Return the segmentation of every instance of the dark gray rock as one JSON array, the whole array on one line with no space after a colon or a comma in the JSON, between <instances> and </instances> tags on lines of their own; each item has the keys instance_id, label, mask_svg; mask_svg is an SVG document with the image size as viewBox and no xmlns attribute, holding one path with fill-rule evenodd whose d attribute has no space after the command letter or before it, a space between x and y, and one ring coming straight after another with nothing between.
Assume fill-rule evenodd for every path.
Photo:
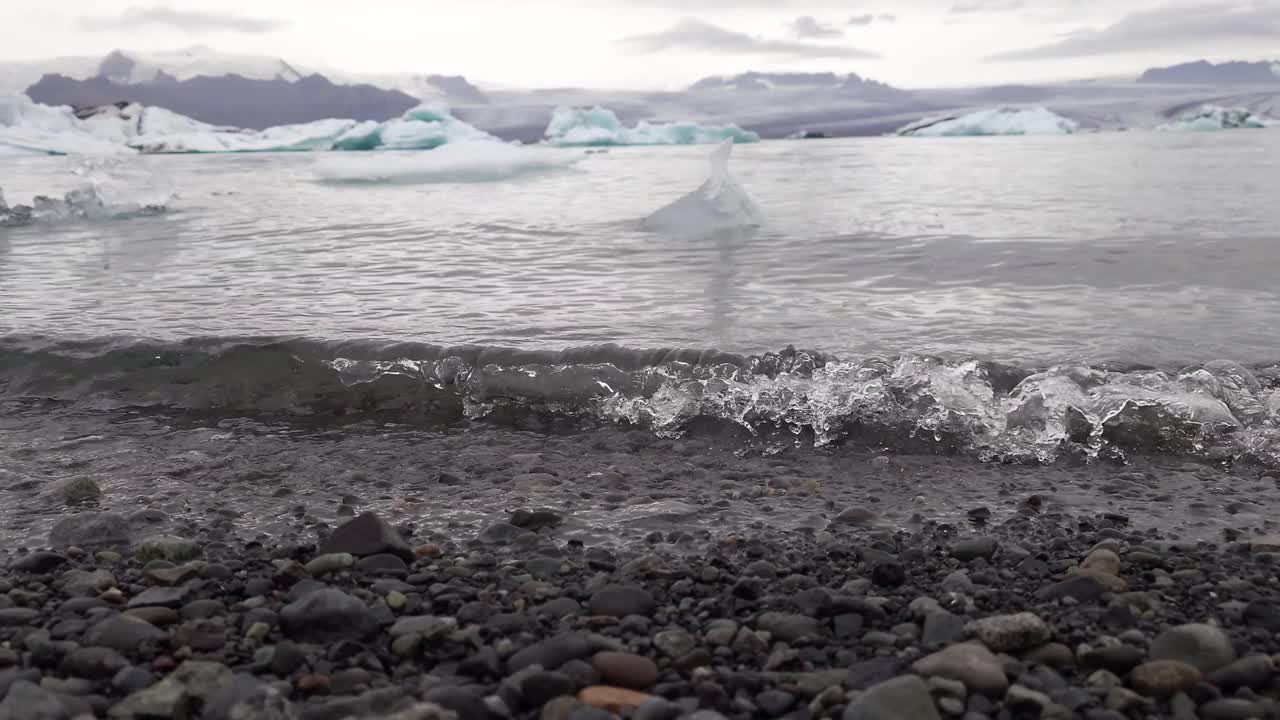
<instances>
[{"instance_id":1,"label":"dark gray rock","mask_svg":"<svg viewBox=\"0 0 1280 720\"><path fill-rule=\"evenodd\" d=\"M158 644L167 643L169 634L143 620L126 615L113 615L92 626L85 634L83 640L85 645L111 648L122 653L135 654L145 643Z\"/></svg>"},{"instance_id":2,"label":"dark gray rock","mask_svg":"<svg viewBox=\"0 0 1280 720\"><path fill-rule=\"evenodd\" d=\"M372 512L366 512L334 530L318 549L318 555L345 553L358 557L364 557L386 553L396 555L406 562L414 561L414 551L398 531Z\"/></svg>"},{"instance_id":3,"label":"dark gray rock","mask_svg":"<svg viewBox=\"0 0 1280 720\"><path fill-rule=\"evenodd\" d=\"M811 639L819 639L827 636L826 628L815 618L796 614L776 612L765 612L758 617L755 624L757 629L769 632L774 639L790 643L806 638Z\"/></svg>"},{"instance_id":4,"label":"dark gray rock","mask_svg":"<svg viewBox=\"0 0 1280 720\"><path fill-rule=\"evenodd\" d=\"M994 537L980 536L958 541L951 549L951 556L963 562L969 562L979 558L990 559L998 549L999 543Z\"/></svg>"},{"instance_id":5,"label":"dark gray rock","mask_svg":"<svg viewBox=\"0 0 1280 720\"><path fill-rule=\"evenodd\" d=\"M61 670L68 675L95 680L100 680L114 677L119 672L129 667L128 661L116 650L106 647L80 647L68 653L64 658L61 664Z\"/></svg>"},{"instance_id":6,"label":"dark gray rock","mask_svg":"<svg viewBox=\"0 0 1280 720\"><path fill-rule=\"evenodd\" d=\"M926 683L918 677L908 675L883 682L870 688L848 705L843 715L843 720L941 720Z\"/></svg>"},{"instance_id":7,"label":"dark gray rock","mask_svg":"<svg viewBox=\"0 0 1280 720\"><path fill-rule=\"evenodd\" d=\"M924 648L932 649L947 645L960 639L964 635L965 620L945 610L934 610L926 615L923 625L920 642Z\"/></svg>"},{"instance_id":8,"label":"dark gray rock","mask_svg":"<svg viewBox=\"0 0 1280 720\"><path fill-rule=\"evenodd\" d=\"M22 572L33 573L47 573L65 564L68 560L65 556L54 552L38 551L21 558L11 565L11 569Z\"/></svg>"},{"instance_id":9,"label":"dark gray rock","mask_svg":"<svg viewBox=\"0 0 1280 720\"><path fill-rule=\"evenodd\" d=\"M180 587L155 587L149 588L130 600L128 604L129 608L156 606L175 608L182 606L191 593L190 589L184 585Z\"/></svg>"},{"instance_id":10,"label":"dark gray rock","mask_svg":"<svg viewBox=\"0 0 1280 720\"><path fill-rule=\"evenodd\" d=\"M376 632L379 626L376 616L363 602L337 589L325 588L311 593L284 607L280 614L281 627L291 638L304 642L325 643L347 640L358 640L366 638Z\"/></svg>"},{"instance_id":11,"label":"dark gray rock","mask_svg":"<svg viewBox=\"0 0 1280 720\"><path fill-rule=\"evenodd\" d=\"M1075 575L1042 588L1036 594L1036 600L1052 600L1070 597L1079 602L1087 602L1097 599L1107 592L1106 587L1096 578L1086 575Z\"/></svg>"},{"instance_id":12,"label":"dark gray rock","mask_svg":"<svg viewBox=\"0 0 1280 720\"><path fill-rule=\"evenodd\" d=\"M136 666L128 666L118 671L111 680L111 686L119 692L127 695L140 691L154 684L157 680L157 676L152 672Z\"/></svg>"},{"instance_id":13,"label":"dark gray rock","mask_svg":"<svg viewBox=\"0 0 1280 720\"><path fill-rule=\"evenodd\" d=\"M650 616L656 608L656 603L652 595L646 590L637 586L616 585L607 587L595 593L589 600L588 611L593 615L620 617L631 615Z\"/></svg>"},{"instance_id":14,"label":"dark gray rock","mask_svg":"<svg viewBox=\"0 0 1280 720\"><path fill-rule=\"evenodd\" d=\"M62 700L55 694L30 681L20 680L12 685L0 705L0 720L66 720L72 715Z\"/></svg>"},{"instance_id":15,"label":"dark gray rock","mask_svg":"<svg viewBox=\"0 0 1280 720\"><path fill-rule=\"evenodd\" d=\"M88 512L66 517L54 524L49 534L49 543L55 550L74 546L87 549L106 547L127 547L132 540L132 531L128 520L118 513L106 512Z\"/></svg>"},{"instance_id":16,"label":"dark gray rock","mask_svg":"<svg viewBox=\"0 0 1280 720\"><path fill-rule=\"evenodd\" d=\"M503 522L499 522L486 527L477 535L476 540L482 544L497 545L508 544L519 538L534 535L531 531Z\"/></svg>"},{"instance_id":17,"label":"dark gray rock","mask_svg":"<svg viewBox=\"0 0 1280 720\"><path fill-rule=\"evenodd\" d=\"M1176 660L1192 666L1204 673L1210 673L1227 666L1236 660L1236 653L1230 638L1220 628L1206 624L1187 624L1165 630L1151 644L1148 654L1151 660Z\"/></svg>"},{"instance_id":18,"label":"dark gray rock","mask_svg":"<svg viewBox=\"0 0 1280 720\"><path fill-rule=\"evenodd\" d=\"M507 662L508 672L513 673L538 664L545 670L556 670L570 660L583 659L591 655L594 648L587 636L575 633L567 633L539 642L512 655Z\"/></svg>"}]
</instances>

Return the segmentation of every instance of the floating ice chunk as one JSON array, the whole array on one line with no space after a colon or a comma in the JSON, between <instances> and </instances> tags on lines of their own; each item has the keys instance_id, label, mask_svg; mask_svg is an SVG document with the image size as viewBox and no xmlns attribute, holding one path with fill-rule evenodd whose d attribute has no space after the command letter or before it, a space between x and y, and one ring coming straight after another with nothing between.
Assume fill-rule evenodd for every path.
<instances>
[{"instance_id":1,"label":"floating ice chunk","mask_svg":"<svg viewBox=\"0 0 1280 720\"><path fill-rule=\"evenodd\" d=\"M728 163L734 144L733 140L725 140L711 153L709 177L699 188L653 213L643 221L646 229L677 234L701 234L725 229L756 227L764 224L763 212L729 173Z\"/></svg>"},{"instance_id":2,"label":"floating ice chunk","mask_svg":"<svg viewBox=\"0 0 1280 720\"><path fill-rule=\"evenodd\" d=\"M390 155L382 154L364 154L357 156L332 156L316 163L312 169L318 179L330 182L401 183L436 183L491 182L568 167L577 161L580 157L547 148L523 148L492 140L451 142L431 151Z\"/></svg>"},{"instance_id":3,"label":"floating ice chunk","mask_svg":"<svg viewBox=\"0 0 1280 720\"><path fill-rule=\"evenodd\" d=\"M1159 130L1176 131L1209 132L1232 129L1258 129L1280 124L1276 121L1256 114L1245 108L1228 108L1212 105L1204 105L1198 109L1183 115L1173 122L1159 126Z\"/></svg>"},{"instance_id":4,"label":"floating ice chunk","mask_svg":"<svg viewBox=\"0 0 1280 720\"><path fill-rule=\"evenodd\" d=\"M757 134L732 125L722 126L707 126L692 122L660 123L640 122L633 128L625 128L613 110L597 106L592 108L578 108L560 107L556 109L544 134L547 143L563 147L589 147L643 145L682 145L718 143L727 140L743 143L756 142L760 139Z\"/></svg>"},{"instance_id":5,"label":"floating ice chunk","mask_svg":"<svg viewBox=\"0 0 1280 720\"><path fill-rule=\"evenodd\" d=\"M60 198L38 195L28 204L7 205L2 192L0 192L0 227L23 225L38 221L53 221L75 219L107 219L159 214L166 211L175 194L167 182L141 166L123 164L118 156L85 159L73 171L83 182Z\"/></svg>"},{"instance_id":6,"label":"floating ice chunk","mask_svg":"<svg viewBox=\"0 0 1280 720\"><path fill-rule=\"evenodd\" d=\"M1070 134L1079 130L1079 123L1042 108L1019 109L1015 108L999 108L980 111L961 116L929 118L905 126L897 131L898 136L973 136L1018 135Z\"/></svg>"}]
</instances>

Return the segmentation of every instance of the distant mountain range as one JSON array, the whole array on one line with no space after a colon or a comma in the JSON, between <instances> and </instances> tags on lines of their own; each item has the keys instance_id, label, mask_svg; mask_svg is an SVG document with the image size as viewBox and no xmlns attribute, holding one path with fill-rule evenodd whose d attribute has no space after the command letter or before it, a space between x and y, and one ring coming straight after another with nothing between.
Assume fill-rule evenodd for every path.
<instances>
[{"instance_id":1,"label":"distant mountain range","mask_svg":"<svg viewBox=\"0 0 1280 720\"><path fill-rule=\"evenodd\" d=\"M539 141L555 107L603 105L612 109L625 123L687 121L736 125L770 139L805 134L836 136L884 134L922 118L1003 106L1042 106L1079 121L1084 128L1149 127L1205 103L1238 106L1276 117L1280 109L1280 64L1267 62L1189 63L1145 71L1140 78L959 88L904 90L857 74L749 72L704 78L683 89L660 92L579 88L481 89L464 77L422 73L360 74L298 65L277 57L223 54L201 46L160 53L113 52L103 57L68 57L26 62L0 62L0 94L25 92L39 103L85 107L128 101L165 108L210 124L254 129L331 118L385 121L424 100L448 102L458 118L507 140Z\"/></svg>"},{"instance_id":2,"label":"distant mountain range","mask_svg":"<svg viewBox=\"0 0 1280 720\"><path fill-rule=\"evenodd\" d=\"M320 74L308 75L291 82L283 79L259 80L232 74L213 77L203 75L182 81L162 72L149 83L122 84L103 76L80 80L58 75L46 75L25 91L31 99L47 105L96 106L125 102L161 107L209 124L256 129L333 118L382 121L398 117L421 101L400 91L388 91L369 85L336 85Z\"/></svg>"},{"instance_id":3,"label":"distant mountain range","mask_svg":"<svg viewBox=\"0 0 1280 720\"><path fill-rule=\"evenodd\" d=\"M1216 64L1202 60L1161 68L1153 68L1146 71L1137 80L1142 83L1216 85L1259 85L1280 84L1280 62L1227 62Z\"/></svg>"}]
</instances>

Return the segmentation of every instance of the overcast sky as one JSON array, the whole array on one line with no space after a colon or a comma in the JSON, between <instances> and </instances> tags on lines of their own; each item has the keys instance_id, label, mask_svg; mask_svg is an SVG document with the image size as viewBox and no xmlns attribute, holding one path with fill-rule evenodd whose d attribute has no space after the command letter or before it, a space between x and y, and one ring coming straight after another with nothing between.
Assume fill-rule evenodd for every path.
<instances>
[{"instance_id":1,"label":"overcast sky","mask_svg":"<svg viewBox=\"0 0 1280 720\"><path fill-rule=\"evenodd\" d=\"M522 86L677 88L707 75L753 70L854 72L905 87L953 86L1130 74L1149 66L1195 59L1280 59L1280 0L557 0L366 0L340 3L311 0L184 0L129 2L106 0L12 0L0 25L0 60L36 59L58 55L96 55L115 49L165 50L199 44L223 51L275 55L302 65L359 71L463 74L477 81Z\"/></svg>"}]
</instances>

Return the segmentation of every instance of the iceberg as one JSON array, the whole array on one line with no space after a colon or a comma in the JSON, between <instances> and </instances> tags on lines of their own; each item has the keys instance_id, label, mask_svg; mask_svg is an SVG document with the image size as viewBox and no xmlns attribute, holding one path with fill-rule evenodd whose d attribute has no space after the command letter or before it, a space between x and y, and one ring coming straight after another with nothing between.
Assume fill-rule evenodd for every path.
<instances>
[{"instance_id":1,"label":"iceberg","mask_svg":"<svg viewBox=\"0 0 1280 720\"><path fill-rule=\"evenodd\" d=\"M707 126L692 122L656 123L641 121L633 128L626 128L612 110L598 106L590 108L572 108L563 106L556 109L544 134L545 143L562 147L595 147L641 145L676 145L713 144L728 140L740 143L758 142L760 138L756 133L744 130L735 125Z\"/></svg>"},{"instance_id":2,"label":"iceberg","mask_svg":"<svg viewBox=\"0 0 1280 720\"><path fill-rule=\"evenodd\" d=\"M1014 107L983 110L961 116L938 117L925 119L900 128L896 134L903 136L924 136L928 137L957 136L1035 135L1070 134L1079 131L1079 123L1042 108L1019 109Z\"/></svg>"},{"instance_id":3,"label":"iceberg","mask_svg":"<svg viewBox=\"0 0 1280 720\"><path fill-rule=\"evenodd\" d=\"M55 107L38 104L23 95L0 95L0 154L68 155L73 154L86 154L99 155L128 153L133 151L121 144L98 136L83 124L70 107Z\"/></svg>"},{"instance_id":4,"label":"iceberg","mask_svg":"<svg viewBox=\"0 0 1280 720\"><path fill-rule=\"evenodd\" d=\"M569 167L580 158L551 149L518 147L495 140L473 140L450 143L425 153L399 154L363 154L358 156L332 157L317 162L313 167L314 175L321 181L347 183L437 183L492 182Z\"/></svg>"},{"instance_id":5,"label":"iceberg","mask_svg":"<svg viewBox=\"0 0 1280 720\"><path fill-rule=\"evenodd\" d=\"M427 150L458 141L495 140L491 135L453 117L446 106L437 102L420 105L397 118L383 123L336 119L272 127L256 131L208 124L162 108L123 103L74 111L68 107L52 107L39 104L22 95L0 97L0 154L63 154L198 153L316 151L343 150Z\"/></svg>"},{"instance_id":6,"label":"iceberg","mask_svg":"<svg viewBox=\"0 0 1280 720\"><path fill-rule=\"evenodd\" d=\"M1184 114L1174 121L1160 126L1156 129L1164 131L1179 131L1208 132L1232 129L1260 129L1280 124L1279 122L1266 117L1257 115L1245 108L1228 108L1212 105L1204 105L1197 110Z\"/></svg>"},{"instance_id":7,"label":"iceberg","mask_svg":"<svg viewBox=\"0 0 1280 720\"><path fill-rule=\"evenodd\" d=\"M651 214L642 222L646 229L674 235L699 235L723 230L763 226L765 221L763 212L729 173L728 163L734 144L734 140L726 139L711 154L709 177L699 188Z\"/></svg>"},{"instance_id":8,"label":"iceberg","mask_svg":"<svg viewBox=\"0 0 1280 720\"><path fill-rule=\"evenodd\" d=\"M440 103L426 103L408 111L402 117L381 123L370 121L362 122L346 119L329 119L300 124L272 127L257 132L207 126L184 132L145 132L130 142L142 152L155 153L277 152L316 151L430 150L452 142L494 139L489 134L453 117L446 106ZM180 125L170 118L165 125L166 129Z\"/></svg>"}]
</instances>

